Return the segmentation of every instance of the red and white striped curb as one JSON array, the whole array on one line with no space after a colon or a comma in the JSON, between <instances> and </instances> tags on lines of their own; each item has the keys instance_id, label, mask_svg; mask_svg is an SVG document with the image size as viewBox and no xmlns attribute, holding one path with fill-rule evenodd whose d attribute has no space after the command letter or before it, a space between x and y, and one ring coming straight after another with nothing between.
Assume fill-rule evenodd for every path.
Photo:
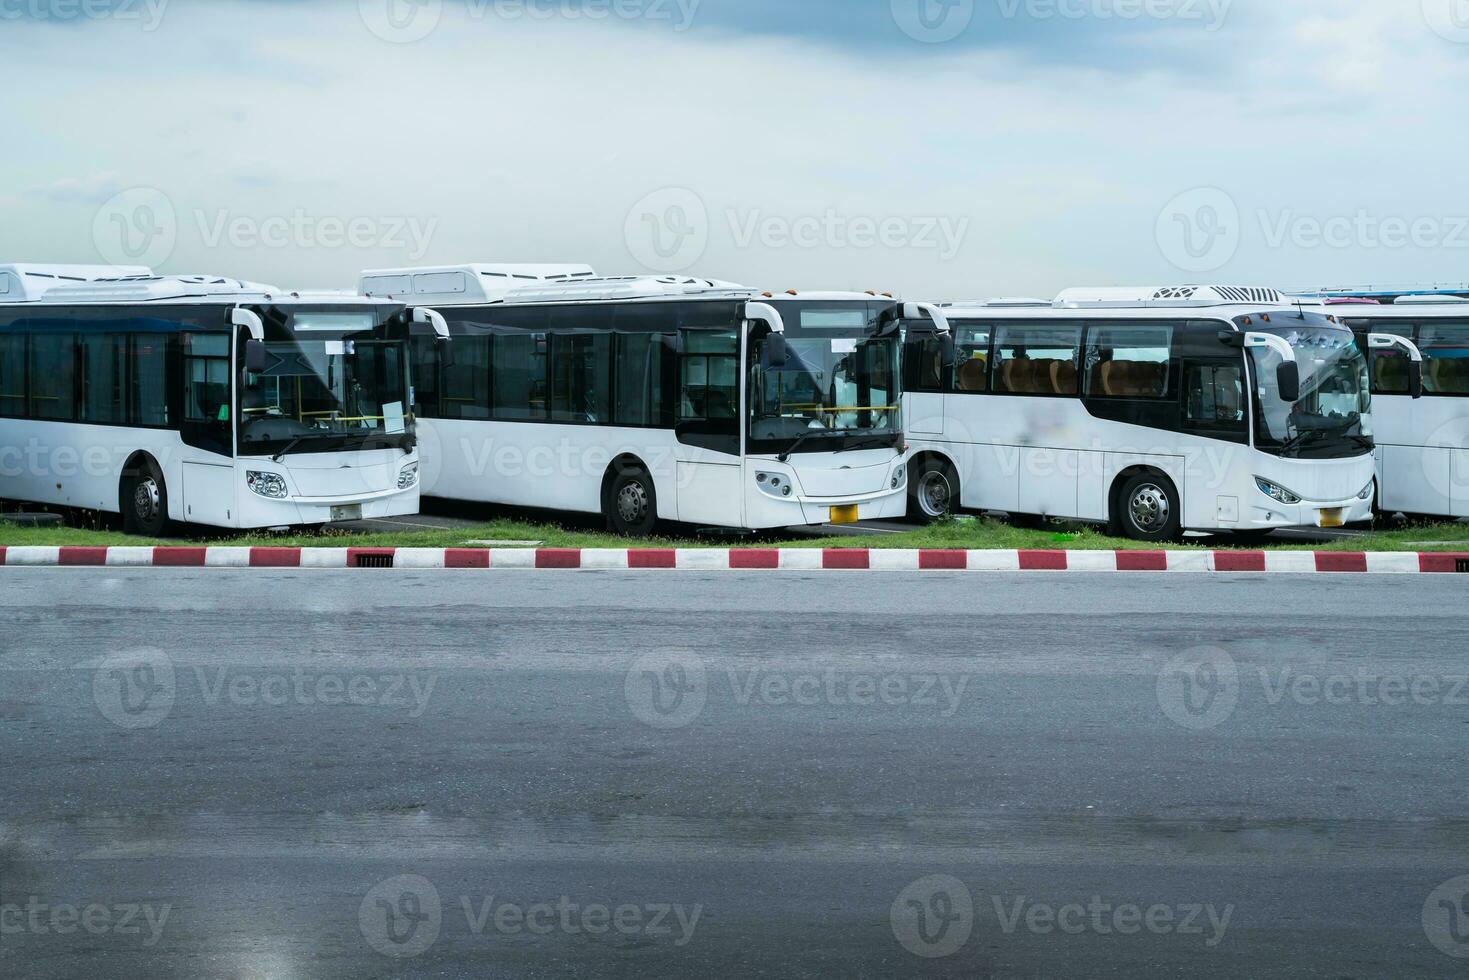
<instances>
[{"instance_id":1,"label":"red and white striped curb","mask_svg":"<svg viewBox=\"0 0 1469 980\"><path fill-rule=\"evenodd\" d=\"M337 569L375 567L408 569L625 570L823 570L1024 572L1029 571L1237 573L1350 573L1405 574L1469 572L1469 553L1392 553L1221 551L1007 551L836 549L424 549L227 547L0 547L0 565L36 567L184 567Z\"/></svg>"}]
</instances>

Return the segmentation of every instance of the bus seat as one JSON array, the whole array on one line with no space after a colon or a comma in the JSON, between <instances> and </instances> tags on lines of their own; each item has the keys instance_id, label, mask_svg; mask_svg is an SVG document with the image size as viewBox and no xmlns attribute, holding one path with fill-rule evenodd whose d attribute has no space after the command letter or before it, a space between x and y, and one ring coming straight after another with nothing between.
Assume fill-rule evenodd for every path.
<instances>
[{"instance_id":1,"label":"bus seat","mask_svg":"<svg viewBox=\"0 0 1469 980\"><path fill-rule=\"evenodd\" d=\"M987 364L985 360L978 358L972 358L964 363L959 369L958 380L958 390L965 392L983 392L987 390Z\"/></svg>"},{"instance_id":2,"label":"bus seat","mask_svg":"<svg viewBox=\"0 0 1469 980\"><path fill-rule=\"evenodd\" d=\"M1078 376L1078 371L1073 361L1052 361L1050 372L1050 381L1053 394L1066 395L1075 393Z\"/></svg>"}]
</instances>

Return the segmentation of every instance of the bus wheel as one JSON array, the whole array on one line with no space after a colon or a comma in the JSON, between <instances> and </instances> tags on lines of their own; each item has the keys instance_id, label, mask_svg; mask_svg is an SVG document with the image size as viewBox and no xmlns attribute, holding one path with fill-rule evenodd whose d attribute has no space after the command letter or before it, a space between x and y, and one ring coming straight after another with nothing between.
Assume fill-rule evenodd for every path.
<instances>
[{"instance_id":1,"label":"bus wheel","mask_svg":"<svg viewBox=\"0 0 1469 980\"><path fill-rule=\"evenodd\" d=\"M122 488L122 506L124 529L126 533L150 537L161 537L168 524L168 502L166 485L162 473L152 459L143 459L135 471L125 475Z\"/></svg>"},{"instance_id":2,"label":"bus wheel","mask_svg":"<svg viewBox=\"0 0 1469 980\"><path fill-rule=\"evenodd\" d=\"M960 487L957 475L949 464L942 459L930 458L923 462L910 488L909 518L923 524L931 524L956 511L960 503Z\"/></svg>"},{"instance_id":3,"label":"bus wheel","mask_svg":"<svg viewBox=\"0 0 1469 980\"><path fill-rule=\"evenodd\" d=\"M1133 477L1124 485L1117 499L1117 510L1112 521L1125 537L1136 541L1153 542L1166 542L1177 541L1182 537L1181 514L1181 500L1171 481L1159 475L1144 473Z\"/></svg>"},{"instance_id":4,"label":"bus wheel","mask_svg":"<svg viewBox=\"0 0 1469 980\"><path fill-rule=\"evenodd\" d=\"M611 485L604 507L608 528L614 533L629 537L645 537L651 535L657 523L656 494L651 476L642 468L632 467L618 473Z\"/></svg>"}]
</instances>

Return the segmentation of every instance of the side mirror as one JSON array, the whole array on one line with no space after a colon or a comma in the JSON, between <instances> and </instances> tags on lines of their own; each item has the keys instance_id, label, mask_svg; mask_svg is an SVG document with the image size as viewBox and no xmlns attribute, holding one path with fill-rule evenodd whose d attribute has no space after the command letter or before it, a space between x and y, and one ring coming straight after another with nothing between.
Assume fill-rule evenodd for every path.
<instances>
[{"instance_id":1,"label":"side mirror","mask_svg":"<svg viewBox=\"0 0 1469 980\"><path fill-rule=\"evenodd\" d=\"M1286 403L1295 403L1301 398L1299 365L1295 362L1284 362L1277 368L1277 382L1280 396Z\"/></svg>"},{"instance_id":2,"label":"side mirror","mask_svg":"<svg viewBox=\"0 0 1469 980\"><path fill-rule=\"evenodd\" d=\"M952 334L942 334L941 339L941 351L944 368L954 369L959 363L958 349L956 341Z\"/></svg>"},{"instance_id":3,"label":"side mirror","mask_svg":"<svg viewBox=\"0 0 1469 980\"><path fill-rule=\"evenodd\" d=\"M450 340L441 338L436 341L437 347L438 360L441 367L450 368L455 366L454 343Z\"/></svg>"},{"instance_id":4,"label":"side mirror","mask_svg":"<svg viewBox=\"0 0 1469 980\"><path fill-rule=\"evenodd\" d=\"M1421 399L1424 394L1423 361L1409 361L1409 367L1410 371L1409 376L1410 396L1414 399Z\"/></svg>"},{"instance_id":5,"label":"side mirror","mask_svg":"<svg viewBox=\"0 0 1469 980\"><path fill-rule=\"evenodd\" d=\"M773 332L766 338L766 351L770 368L781 368L786 366L789 361L789 351L785 335L779 332Z\"/></svg>"},{"instance_id":6,"label":"side mirror","mask_svg":"<svg viewBox=\"0 0 1469 980\"><path fill-rule=\"evenodd\" d=\"M262 373L267 368L267 352L265 342L252 339L246 342L245 349L245 369L251 373Z\"/></svg>"}]
</instances>

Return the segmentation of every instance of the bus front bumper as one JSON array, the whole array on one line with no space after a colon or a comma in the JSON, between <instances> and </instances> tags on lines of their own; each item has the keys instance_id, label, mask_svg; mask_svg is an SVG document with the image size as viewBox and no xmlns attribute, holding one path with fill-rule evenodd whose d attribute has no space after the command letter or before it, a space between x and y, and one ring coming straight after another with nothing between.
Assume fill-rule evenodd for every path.
<instances>
[{"instance_id":1,"label":"bus front bumper","mask_svg":"<svg viewBox=\"0 0 1469 980\"><path fill-rule=\"evenodd\" d=\"M1371 520L1373 516L1372 499L1352 498L1348 500L1327 502L1309 501L1289 505L1261 495L1252 507L1249 522L1250 526L1263 529L1299 527L1331 529Z\"/></svg>"},{"instance_id":2,"label":"bus front bumper","mask_svg":"<svg viewBox=\"0 0 1469 980\"><path fill-rule=\"evenodd\" d=\"M420 489L416 486L408 489L340 497L317 497L289 496L281 499L263 497L247 491L242 506L242 526L260 528L297 525L317 525L350 521L414 515L420 511Z\"/></svg>"}]
</instances>

